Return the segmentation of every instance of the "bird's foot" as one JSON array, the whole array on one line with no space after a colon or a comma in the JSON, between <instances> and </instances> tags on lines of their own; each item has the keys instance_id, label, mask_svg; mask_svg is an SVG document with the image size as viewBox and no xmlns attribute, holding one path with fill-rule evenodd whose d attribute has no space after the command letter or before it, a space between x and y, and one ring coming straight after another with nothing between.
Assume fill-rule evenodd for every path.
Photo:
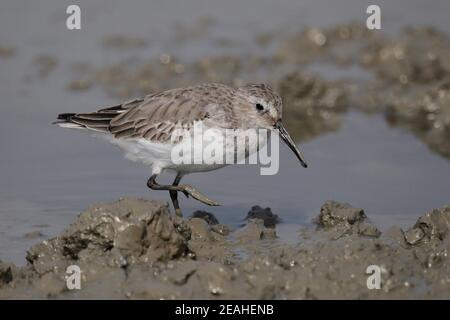
<instances>
[{"instance_id":1,"label":"bird's foot","mask_svg":"<svg viewBox=\"0 0 450 320\"><path fill-rule=\"evenodd\" d=\"M178 185L181 190L186 196L186 197L190 196L195 199L201 202L210 206L220 206L220 203L217 202L211 199L193 187L189 185Z\"/></svg>"},{"instance_id":2,"label":"bird's foot","mask_svg":"<svg viewBox=\"0 0 450 320\"><path fill-rule=\"evenodd\" d=\"M180 217L184 217L183 216L182 212L180 208L176 208L175 211L176 216Z\"/></svg>"}]
</instances>

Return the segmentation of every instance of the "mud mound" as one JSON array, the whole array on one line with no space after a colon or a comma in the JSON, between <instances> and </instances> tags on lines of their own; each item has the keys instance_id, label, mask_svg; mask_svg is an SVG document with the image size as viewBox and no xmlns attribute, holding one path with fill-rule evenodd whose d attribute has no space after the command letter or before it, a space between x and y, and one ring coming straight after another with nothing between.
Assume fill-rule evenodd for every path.
<instances>
[{"instance_id":1,"label":"mud mound","mask_svg":"<svg viewBox=\"0 0 450 320\"><path fill-rule=\"evenodd\" d=\"M370 299L383 298L450 298L450 264L448 253L450 246L450 206L434 210L421 217L413 227L406 231L394 226L382 235L369 221L363 210L331 200L325 203L316 219L317 228L308 228L300 234L296 245L288 245L276 239L276 227L264 227L264 221L256 218L249 219L246 225L236 230L220 224L208 224L202 217L185 220L171 216L165 203L126 198L113 203L96 205L87 210L61 235L32 247L28 254L28 265L22 268L0 262L0 298L88 298L177 299L225 299L313 299L336 298ZM72 264L81 269L81 290L68 290L66 283L66 268ZM381 280L381 289L369 290L367 268L372 265L379 267Z\"/></svg>"},{"instance_id":2,"label":"mud mound","mask_svg":"<svg viewBox=\"0 0 450 320\"><path fill-rule=\"evenodd\" d=\"M28 251L27 257L30 267L40 275L50 272L58 272L70 264L98 262L108 265L124 267L137 261L147 262L166 261L182 256L187 252L187 241L191 234L184 221L172 217L166 205L159 202L125 198L113 203L96 205L81 213L76 221L61 235L34 246Z\"/></svg>"}]
</instances>

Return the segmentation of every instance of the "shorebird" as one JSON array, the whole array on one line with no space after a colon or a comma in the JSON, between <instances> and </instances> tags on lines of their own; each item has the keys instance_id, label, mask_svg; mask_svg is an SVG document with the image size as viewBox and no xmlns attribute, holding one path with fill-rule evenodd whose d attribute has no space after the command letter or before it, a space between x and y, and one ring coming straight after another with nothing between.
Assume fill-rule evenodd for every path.
<instances>
[{"instance_id":1,"label":"shorebird","mask_svg":"<svg viewBox=\"0 0 450 320\"><path fill-rule=\"evenodd\" d=\"M165 190L169 191L173 206L177 215L182 216L178 200L178 191L208 205L220 205L189 185L180 185L180 179L188 173L216 170L226 165L216 164L175 164L171 158L171 149L179 143L185 143L185 139L172 139L176 128L182 128L190 133L195 125L201 124L204 128L212 128L219 132L230 129L240 132L250 129L264 129L276 131L298 158L303 167L308 167L300 151L282 124L282 98L267 84L248 84L238 88L216 83L209 83L180 88L150 94L144 97L89 113L60 113L55 123L61 127L86 130L100 134L124 150L127 158L151 166L152 173L146 184L151 190ZM172 185L161 185L155 179L165 170L175 171L176 175Z\"/></svg>"}]
</instances>

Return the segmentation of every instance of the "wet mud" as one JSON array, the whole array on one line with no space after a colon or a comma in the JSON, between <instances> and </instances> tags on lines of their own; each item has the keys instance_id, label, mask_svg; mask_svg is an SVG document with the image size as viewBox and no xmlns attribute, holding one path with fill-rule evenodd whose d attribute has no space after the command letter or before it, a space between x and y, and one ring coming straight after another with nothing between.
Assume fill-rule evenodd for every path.
<instances>
[{"instance_id":1,"label":"wet mud","mask_svg":"<svg viewBox=\"0 0 450 320\"><path fill-rule=\"evenodd\" d=\"M95 205L86 210L61 234L31 247L27 254L27 265L20 268L4 262L0 262L0 298L33 298L70 299L83 298L180 299L202 298L209 299L311 299L344 298L361 299L450 298L450 206L426 212L408 231L394 226L382 233L370 221L362 209L334 201L324 203L312 226L300 229L297 244L289 245L278 240L276 225L265 226L264 220L255 215L250 216L245 225L235 230L220 224L212 214L197 214L193 217L183 219L171 215L166 203L132 198L124 198L115 202ZM81 290L69 290L66 285L66 267L77 264L81 271ZM371 265L379 266L382 288L369 290L367 269ZM269 210L253 207L251 212L266 210L265 217Z\"/></svg>"}]
</instances>

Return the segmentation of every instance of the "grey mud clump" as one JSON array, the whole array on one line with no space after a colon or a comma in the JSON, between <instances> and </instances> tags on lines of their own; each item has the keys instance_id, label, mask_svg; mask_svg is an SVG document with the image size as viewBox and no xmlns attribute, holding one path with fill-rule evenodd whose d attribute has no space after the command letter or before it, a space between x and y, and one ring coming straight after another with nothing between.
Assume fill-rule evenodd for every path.
<instances>
[{"instance_id":1,"label":"grey mud clump","mask_svg":"<svg viewBox=\"0 0 450 320\"><path fill-rule=\"evenodd\" d=\"M291 63L306 64L322 59L328 59L340 65L347 65L358 59L358 51L361 50L368 41L373 41L379 37L377 33L370 31L363 23L354 22L346 24L343 24L324 29L313 27L308 27L296 34L290 37L284 42L280 46L276 55L280 59Z\"/></svg>"},{"instance_id":2,"label":"grey mud clump","mask_svg":"<svg viewBox=\"0 0 450 320\"><path fill-rule=\"evenodd\" d=\"M110 204L102 204L94 206L79 215L78 219L61 235L34 246L28 251L27 260L32 268L40 275L65 268L66 264L90 263L90 260L120 267L125 267L137 261L147 262L166 261L182 256L187 252L187 241L190 236L185 230L184 222L172 217L167 207L159 202L128 199L123 199Z\"/></svg>"},{"instance_id":3,"label":"grey mud clump","mask_svg":"<svg viewBox=\"0 0 450 320\"><path fill-rule=\"evenodd\" d=\"M411 130L435 152L450 159L450 40L447 34L438 31L433 28L424 28L408 28L396 39L386 39L373 44L368 48L362 65L375 73L377 78L369 90L365 90L371 98L367 99L375 104L380 111L384 112L389 123L394 126L400 126Z\"/></svg>"},{"instance_id":4,"label":"grey mud clump","mask_svg":"<svg viewBox=\"0 0 450 320\"><path fill-rule=\"evenodd\" d=\"M238 242L243 243L247 243L258 240L276 239L277 237L276 232L274 228L274 225L269 227L265 227L265 220L258 218L250 218L247 223L242 229L236 231L233 235Z\"/></svg>"},{"instance_id":5,"label":"grey mud clump","mask_svg":"<svg viewBox=\"0 0 450 320\"><path fill-rule=\"evenodd\" d=\"M450 298L450 263L449 259L450 237L450 206L434 210L420 217L412 228L406 231L394 226L383 235L368 220L363 210L335 201L325 202L316 221L318 228L307 228L296 244L285 244L276 237L276 228L266 228L262 219L249 219L246 225L233 231L221 224L210 225L204 219L193 217L187 220L172 217L165 203L128 198L113 203L96 205L82 213L72 225L60 235L32 247L28 254L28 264L21 268L0 261L0 298L96 299L101 298L130 299L371 299ZM66 268L72 264L81 269L81 290L68 290L66 283ZM368 290L366 269L371 265L377 265L381 271L381 289Z\"/></svg>"},{"instance_id":6,"label":"grey mud clump","mask_svg":"<svg viewBox=\"0 0 450 320\"><path fill-rule=\"evenodd\" d=\"M379 237L381 233L376 227L369 222L363 210L359 208L355 208L348 204L345 204L334 201L327 201L321 208L319 216L314 221L318 226L320 228L332 232L334 239L338 238L346 234L354 234L371 237Z\"/></svg>"},{"instance_id":7,"label":"grey mud clump","mask_svg":"<svg viewBox=\"0 0 450 320\"><path fill-rule=\"evenodd\" d=\"M368 79L364 79L347 81L349 107L364 112L377 112L385 114L390 124L409 128L434 151L450 159L450 124L448 91L450 78L450 39L447 34L432 27L406 27L396 35L389 35L382 32L374 32L367 29L364 23L355 22L324 28L308 27L290 37L280 46L276 56L280 61L299 65L303 70L305 65L316 63L341 67L354 67L366 74ZM303 140L334 129L339 127L339 111L325 106L341 105L338 91L316 88L317 96L309 93L314 87L311 80L307 81L304 75L295 74L299 71L295 71L290 75L285 75L278 81L282 95L285 99L286 113L295 118L295 114L302 119L302 129L293 134ZM291 127L295 130L296 122L292 121ZM328 101L332 103L321 103L321 100Z\"/></svg>"},{"instance_id":8,"label":"grey mud clump","mask_svg":"<svg viewBox=\"0 0 450 320\"><path fill-rule=\"evenodd\" d=\"M406 28L399 36L394 39L383 37L370 42L362 51L360 65L375 71L378 78L390 84L399 84L406 87L443 80L446 75L450 72L450 63L448 57L450 48L448 36L431 27L419 27L415 28Z\"/></svg>"},{"instance_id":9,"label":"grey mud clump","mask_svg":"<svg viewBox=\"0 0 450 320\"><path fill-rule=\"evenodd\" d=\"M268 228L275 228L276 224L280 223L280 219L277 215L272 212L271 208L268 207L264 208L261 207L256 205L251 208L247 215L246 220L253 219L259 219L263 220L264 226Z\"/></svg>"},{"instance_id":10,"label":"grey mud clump","mask_svg":"<svg viewBox=\"0 0 450 320\"><path fill-rule=\"evenodd\" d=\"M442 207L444 208L434 210L430 212L419 218L414 226L405 233L405 239L408 244L413 245L419 244L422 242L439 242L445 240L447 234L450 227L450 207Z\"/></svg>"},{"instance_id":11,"label":"grey mud clump","mask_svg":"<svg viewBox=\"0 0 450 320\"><path fill-rule=\"evenodd\" d=\"M386 102L387 111L386 113L389 123L393 125L405 127L410 129L420 138L429 145L431 149L444 156L450 157L450 76L449 79L441 83L430 89L424 90L417 90L416 93L401 97L393 97Z\"/></svg>"},{"instance_id":12,"label":"grey mud clump","mask_svg":"<svg viewBox=\"0 0 450 320\"><path fill-rule=\"evenodd\" d=\"M431 28L408 28L396 39L389 39L377 42L368 48L362 65L376 73L377 78L366 91L368 97L361 102L376 105L378 110L384 112L389 123L394 126L401 126L412 131L434 151L448 158L450 157L450 43L448 35Z\"/></svg>"},{"instance_id":13,"label":"grey mud clump","mask_svg":"<svg viewBox=\"0 0 450 320\"><path fill-rule=\"evenodd\" d=\"M16 269L15 266L6 264L0 261L0 288L5 285L9 284L13 279L13 269Z\"/></svg>"},{"instance_id":14,"label":"grey mud clump","mask_svg":"<svg viewBox=\"0 0 450 320\"><path fill-rule=\"evenodd\" d=\"M341 116L347 109L348 95L346 89L341 84L324 80L319 77L306 74L297 71L286 75L279 82L278 86L285 108L283 117L290 131L296 139L303 140L311 139L320 134L338 129L341 123ZM298 125L300 119L302 126Z\"/></svg>"}]
</instances>

